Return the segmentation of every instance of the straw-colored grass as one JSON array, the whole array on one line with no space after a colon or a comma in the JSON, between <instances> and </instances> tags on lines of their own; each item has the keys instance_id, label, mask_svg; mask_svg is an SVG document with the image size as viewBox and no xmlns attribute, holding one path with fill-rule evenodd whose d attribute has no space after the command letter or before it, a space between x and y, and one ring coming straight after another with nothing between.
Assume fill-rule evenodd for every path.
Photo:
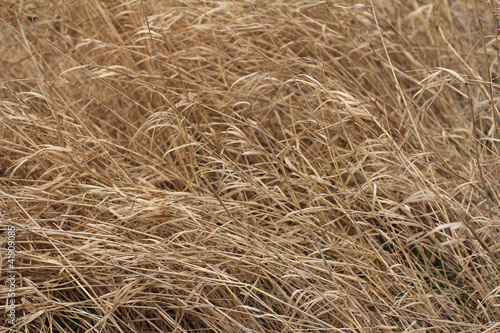
<instances>
[{"instance_id":1,"label":"straw-colored grass","mask_svg":"<svg viewBox=\"0 0 500 333\"><path fill-rule=\"evenodd\" d=\"M2 331L28 332L500 332L500 139L498 34L494 0L367 0L347 1L237 0L27 1L9 0L0 2L0 201L2 230L16 226L16 324L10 325L3 310ZM4 230L1 246L3 277L7 268L7 238ZM0 296L4 308L8 299L8 285L1 285Z\"/></svg>"}]
</instances>

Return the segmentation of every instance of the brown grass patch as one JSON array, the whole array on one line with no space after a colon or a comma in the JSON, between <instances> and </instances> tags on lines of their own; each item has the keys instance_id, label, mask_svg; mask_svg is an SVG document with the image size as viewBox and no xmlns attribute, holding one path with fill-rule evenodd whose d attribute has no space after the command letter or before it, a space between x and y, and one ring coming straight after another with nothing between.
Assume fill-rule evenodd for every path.
<instances>
[{"instance_id":1,"label":"brown grass patch","mask_svg":"<svg viewBox=\"0 0 500 333\"><path fill-rule=\"evenodd\" d=\"M3 277L7 277L7 227L16 227L16 325L9 325L6 311L1 319L7 331L28 332L499 332L500 224L499 63L495 1L268 1L85 1L71 1L5 1L0 4L0 194ZM9 300L7 283L0 292L3 305Z\"/></svg>"}]
</instances>

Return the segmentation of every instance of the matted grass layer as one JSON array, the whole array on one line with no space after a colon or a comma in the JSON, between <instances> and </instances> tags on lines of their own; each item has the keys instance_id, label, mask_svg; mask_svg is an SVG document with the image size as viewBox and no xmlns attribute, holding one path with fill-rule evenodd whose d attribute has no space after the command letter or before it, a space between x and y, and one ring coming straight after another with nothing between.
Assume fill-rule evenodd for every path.
<instances>
[{"instance_id":1,"label":"matted grass layer","mask_svg":"<svg viewBox=\"0 0 500 333\"><path fill-rule=\"evenodd\" d=\"M24 1L10 0L0 2L0 194L3 278L7 267L7 227L16 227L16 324L11 327L3 310L1 321L5 331L26 332L500 332L500 224L499 65L495 1L473 0L242 1L152 0L136 1ZM8 300L8 285L1 285L0 298L4 306Z\"/></svg>"}]
</instances>

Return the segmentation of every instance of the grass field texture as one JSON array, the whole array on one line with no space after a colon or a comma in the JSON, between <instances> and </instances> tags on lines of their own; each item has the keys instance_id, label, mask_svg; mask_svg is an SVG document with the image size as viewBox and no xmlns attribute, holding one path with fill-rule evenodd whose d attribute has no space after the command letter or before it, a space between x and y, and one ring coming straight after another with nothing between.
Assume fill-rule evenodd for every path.
<instances>
[{"instance_id":1,"label":"grass field texture","mask_svg":"<svg viewBox=\"0 0 500 333\"><path fill-rule=\"evenodd\" d=\"M2 282L8 277L8 230L15 230L15 298L9 298L9 283L0 286L0 332L178 332L243 333L258 332L500 332L500 71L499 52L500 2L493 0L379 0L333 1L237 0L23 1L0 1L0 215ZM15 322L8 322L9 299L15 299Z\"/></svg>"}]
</instances>

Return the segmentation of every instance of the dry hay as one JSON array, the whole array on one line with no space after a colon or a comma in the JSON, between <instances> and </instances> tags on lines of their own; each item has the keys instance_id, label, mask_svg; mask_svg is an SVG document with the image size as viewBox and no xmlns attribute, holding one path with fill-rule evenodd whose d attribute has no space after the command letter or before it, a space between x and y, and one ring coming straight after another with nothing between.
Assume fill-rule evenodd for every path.
<instances>
[{"instance_id":1,"label":"dry hay","mask_svg":"<svg viewBox=\"0 0 500 333\"><path fill-rule=\"evenodd\" d=\"M495 119L500 83L495 1L402 0L386 1L152 1L10 1L0 3L0 199L2 229L16 227L16 325L8 325L6 312L2 318L5 332L495 332L500 331L500 295L499 118ZM2 238L2 270L7 268L7 237ZM0 294L3 305L8 301L8 285L3 285Z\"/></svg>"}]
</instances>

